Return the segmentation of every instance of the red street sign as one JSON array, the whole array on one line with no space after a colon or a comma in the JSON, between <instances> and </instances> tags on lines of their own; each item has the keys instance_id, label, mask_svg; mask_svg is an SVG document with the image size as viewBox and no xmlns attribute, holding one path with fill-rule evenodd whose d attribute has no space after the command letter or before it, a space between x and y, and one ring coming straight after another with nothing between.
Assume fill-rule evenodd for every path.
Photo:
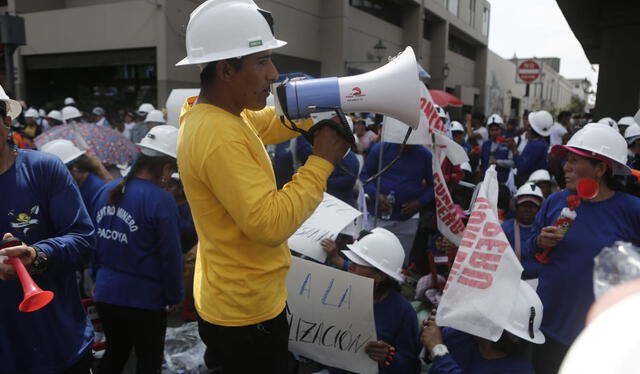
<instances>
[{"instance_id":1,"label":"red street sign","mask_svg":"<svg viewBox=\"0 0 640 374\"><path fill-rule=\"evenodd\" d=\"M517 77L524 83L532 83L536 81L540 77L541 71L541 66L538 61L534 60L525 60L520 62L517 69Z\"/></svg>"}]
</instances>

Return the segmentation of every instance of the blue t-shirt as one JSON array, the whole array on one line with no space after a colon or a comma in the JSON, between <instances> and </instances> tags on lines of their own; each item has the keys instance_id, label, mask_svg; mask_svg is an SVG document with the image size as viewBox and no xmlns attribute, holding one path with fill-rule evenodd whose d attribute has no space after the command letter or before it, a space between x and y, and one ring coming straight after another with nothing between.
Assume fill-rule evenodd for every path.
<instances>
[{"instance_id":1,"label":"blue t-shirt","mask_svg":"<svg viewBox=\"0 0 640 374\"><path fill-rule=\"evenodd\" d=\"M359 171L360 165L356 155L353 152L349 151L346 156L342 159L340 163L335 166L334 170L327 180L327 193L354 207L356 206L356 198L354 195L354 187Z\"/></svg>"},{"instance_id":2,"label":"blue t-shirt","mask_svg":"<svg viewBox=\"0 0 640 374\"><path fill-rule=\"evenodd\" d=\"M542 264L534 259L534 255L527 252L532 249L526 244L535 233L533 225L527 227L520 224L518 224L520 229L520 248L521 252L520 261L524 269L522 275L523 279L530 279L537 278L540 268ZM511 218L503 223L501 226L513 250L516 251L515 234L515 226L514 228L515 219Z\"/></svg>"},{"instance_id":3,"label":"blue t-shirt","mask_svg":"<svg viewBox=\"0 0 640 374\"><path fill-rule=\"evenodd\" d=\"M444 342L450 352L450 354L434 358L429 374L534 374L533 368L530 362L523 356L515 355L494 359L486 359L481 356L474 336L451 328L444 328L442 331Z\"/></svg>"},{"instance_id":4,"label":"blue t-shirt","mask_svg":"<svg viewBox=\"0 0 640 374\"><path fill-rule=\"evenodd\" d=\"M145 179L133 178L127 182L124 195L118 205L108 205L108 198L110 191L117 186L120 180L111 181L101 189L94 203L95 210L92 217L95 221L97 242L95 263L96 273L95 301L128 307L150 310L160 310L166 306L179 303L183 298L181 241L178 223L178 212L175 200L169 193Z\"/></svg>"},{"instance_id":5,"label":"blue t-shirt","mask_svg":"<svg viewBox=\"0 0 640 374\"><path fill-rule=\"evenodd\" d=\"M420 370L420 366L419 353L422 347L419 338L420 333L418 327L417 314L409 302L396 291L391 291L386 298L374 305L374 316L376 327L377 339L385 342L396 348L396 353L393 360L389 366L383 365L378 365L380 374L417 374ZM329 368L330 374L340 374L349 372L339 369Z\"/></svg>"},{"instance_id":6,"label":"blue t-shirt","mask_svg":"<svg viewBox=\"0 0 640 374\"><path fill-rule=\"evenodd\" d=\"M493 141L490 139L483 142L481 149L481 170L484 174L488 168L492 159L496 161L504 161L509 160L510 151L509 150L506 142L497 143L497 146L492 153L491 149ZM497 176L500 183L506 183L510 173L511 167L496 165Z\"/></svg>"},{"instance_id":7,"label":"blue t-shirt","mask_svg":"<svg viewBox=\"0 0 640 374\"><path fill-rule=\"evenodd\" d=\"M29 313L18 312L18 306L23 298L23 291L19 280L0 281L0 374L27 374L57 373L73 365L90 349L93 339L93 328L81 304L75 272L90 262L95 241L94 229L75 182L66 167L58 157L43 152L19 150L14 164L0 176L2 191L0 195L0 213L3 218L1 233L10 233L30 246L34 246L48 254L48 269L43 273L32 278L42 289L54 292L55 296L51 303L37 311Z\"/></svg>"},{"instance_id":8,"label":"blue t-shirt","mask_svg":"<svg viewBox=\"0 0 640 374\"><path fill-rule=\"evenodd\" d=\"M614 196L604 201L598 202L583 201L576 210L577 217L566 233L563 240L550 252L550 263L540 265L538 291L544 308L541 329L545 335L566 345L570 345L584 327L587 313L594 301L593 280L594 257L600 253L603 248L611 245L618 240L631 242L636 245L640 245L640 199L622 192L616 192ZM527 243L529 256L539 250L534 242L542 228L554 224L562 209L567 206L565 199L573 193L566 190L553 193L543 204L536 217L534 228L535 233Z\"/></svg>"},{"instance_id":9,"label":"blue t-shirt","mask_svg":"<svg viewBox=\"0 0 640 374\"><path fill-rule=\"evenodd\" d=\"M105 182L93 173L89 173L83 184L79 186L79 190L86 208L88 212L92 212L93 210L91 205L97 193L100 189L105 183Z\"/></svg>"},{"instance_id":10,"label":"blue t-shirt","mask_svg":"<svg viewBox=\"0 0 640 374\"><path fill-rule=\"evenodd\" d=\"M424 206L434 199L432 164L432 154L422 145L413 145L406 148L395 164L380 176L380 194L388 195L391 191L395 191L395 202L390 220L405 220L411 217L402 217L400 213L403 204L417 200ZM361 172L360 178L363 183L371 176L378 173L380 144L384 144L382 168L390 164L398 155L401 148L399 144L387 143L376 143L370 149ZM369 213L373 214L376 200L376 189L377 181L375 180L364 185L364 190L369 195L368 204ZM426 187L423 187L423 182L426 182Z\"/></svg>"},{"instance_id":11,"label":"blue t-shirt","mask_svg":"<svg viewBox=\"0 0 640 374\"><path fill-rule=\"evenodd\" d=\"M513 158L517 169L518 176L522 178L528 178L529 175L535 171L541 169L547 169L547 157L549 145L544 138L534 138L536 139L529 140L526 145L521 154L515 154Z\"/></svg>"}]
</instances>

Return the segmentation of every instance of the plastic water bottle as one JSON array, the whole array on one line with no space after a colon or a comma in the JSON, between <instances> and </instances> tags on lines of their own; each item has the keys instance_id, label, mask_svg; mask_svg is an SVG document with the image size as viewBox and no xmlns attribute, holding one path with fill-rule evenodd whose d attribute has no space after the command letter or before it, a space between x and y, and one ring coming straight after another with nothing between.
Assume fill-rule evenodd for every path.
<instances>
[{"instance_id":1,"label":"plastic water bottle","mask_svg":"<svg viewBox=\"0 0 640 374\"><path fill-rule=\"evenodd\" d=\"M381 214L381 219L386 220L390 220L395 202L395 193L394 191L390 191L390 192L387 196L387 201L390 207L391 208L382 211Z\"/></svg>"}]
</instances>

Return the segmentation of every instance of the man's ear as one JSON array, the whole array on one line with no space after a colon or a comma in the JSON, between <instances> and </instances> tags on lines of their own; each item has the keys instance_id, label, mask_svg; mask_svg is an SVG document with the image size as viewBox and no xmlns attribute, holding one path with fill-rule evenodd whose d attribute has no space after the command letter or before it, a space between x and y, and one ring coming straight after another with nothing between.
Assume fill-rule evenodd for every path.
<instances>
[{"instance_id":1,"label":"man's ear","mask_svg":"<svg viewBox=\"0 0 640 374\"><path fill-rule=\"evenodd\" d=\"M222 81L226 81L227 82L235 75L236 71L236 69L230 64L226 61L225 60L221 60L216 63L216 78Z\"/></svg>"}]
</instances>

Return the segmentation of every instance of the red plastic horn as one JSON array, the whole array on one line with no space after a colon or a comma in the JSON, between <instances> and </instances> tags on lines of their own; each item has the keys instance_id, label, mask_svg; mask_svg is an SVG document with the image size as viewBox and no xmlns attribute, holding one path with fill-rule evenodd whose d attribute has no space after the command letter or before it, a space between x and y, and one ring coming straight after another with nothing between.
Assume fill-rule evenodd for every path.
<instances>
[{"instance_id":1,"label":"red plastic horn","mask_svg":"<svg viewBox=\"0 0 640 374\"><path fill-rule=\"evenodd\" d=\"M590 200L594 198L598 195L599 191L599 185L594 179L590 178L583 178L576 184L576 192L578 196L582 199Z\"/></svg>"},{"instance_id":2,"label":"red plastic horn","mask_svg":"<svg viewBox=\"0 0 640 374\"><path fill-rule=\"evenodd\" d=\"M24 295L23 300L20 304L18 309L22 312L31 312L39 310L48 304L54 297L54 293L50 291L45 291L39 288L30 275L18 257L10 257L4 262L10 264L14 267L22 286ZM15 238L11 238L0 241L0 249L22 245L21 241Z\"/></svg>"}]
</instances>

